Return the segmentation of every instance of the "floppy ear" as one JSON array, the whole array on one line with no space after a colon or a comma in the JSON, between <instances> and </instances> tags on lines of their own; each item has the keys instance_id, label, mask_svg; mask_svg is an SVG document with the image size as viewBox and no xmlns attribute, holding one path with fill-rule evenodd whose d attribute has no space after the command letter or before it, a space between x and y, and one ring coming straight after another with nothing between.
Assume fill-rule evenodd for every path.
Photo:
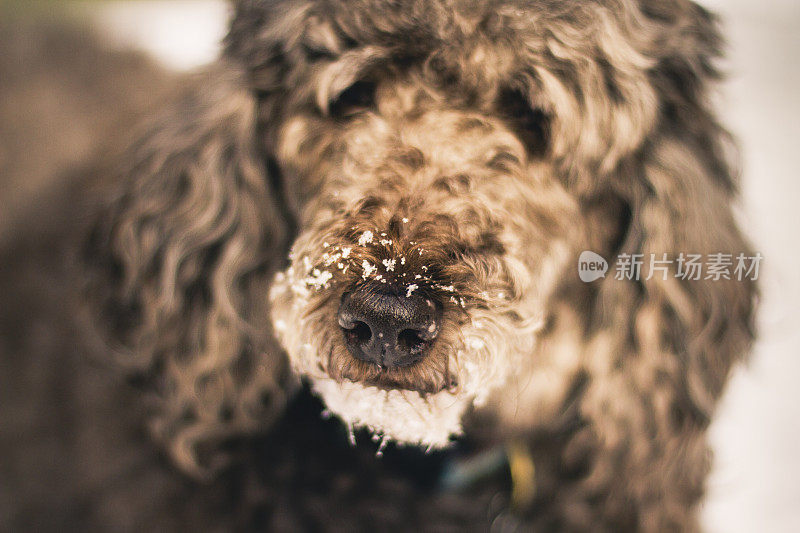
<instances>
[{"instance_id":1,"label":"floppy ear","mask_svg":"<svg viewBox=\"0 0 800 533\"><path fill-rule=\"evenodd\" d=\"M640 281L615 279L615 263L598 291L594 333L586 348L591 377L581 409L604 446L620 453L599 454L591 475L592 483L615 483L614 479L626 479L624 493L640 502L655 502L651 508L642 503L640 519L650 529L693 528L693 506L701 495L709 461L703 434L734 363L742 359L752 343L756 283L747 279L738 280L734 270L738 253L753 256L731 213L738 183L729 161L728 135L717 122L708 99L708 84L718 76L713 66L721 44L713 16L689 2L648 2L648 24L657 29L654 49L660 53L648 76L660 102L655 126L636 153L613 178L613 186L630 207L628 230L616 254L643 254ZM712 254L730 254L729 279L714 279L705 268L698 280L676 278L678 254L700 254L706 267ZM665 253L672 262L665 280L661 271L650 272L650 254L660 261ZM626 457L623 465L613 457Z\"/></svg>"},{"instance_id":2,"label":"floppy ear","mask_svg":"<svg viewBox=\"0 0 800 533\"><path fill-rule=\"evenodd\" d=\"M281 191L257 142L257 104L240 73L222 62L196 82L154 120L125 157L119 188L92 234L89 259L99 270L93 290L100 300L107 324L120 352L119 359L134 378L152 392L151 432L183 469L199 476L220 457L202 455L223 439L264 428L280 411L292 382L283 353L272 336L267 307L268 282L285 260L292 226L280 201Z\"/></svg>"},{"instance_id":3,"label":"floppy ear","mask_svg":"<svg viewBox=\"0 0 800 533\"><path fill-rule=\"evenodd\" d=\"M651 279L642 281L635 296L640 308L630 325L640 346L646 349L668 350L675 353L681 365L679 388L692 415L707 422L733 365L746 353L753 337L753 315L756 290L754 281L744 276L740 281L734 273L737 255L754 256L732 213L738 191L738 173L731 161L735 151L729 135L717 121L709 96L709 84L720 77L714 65L720 54L722 43L715 16L692 2L651 2L654 11L644 11L663 28L657 44L662 53L649 75L660 100L657 127L645 142L640 161L630 168L633 173L627 185L632 208L632 221L625 252L642 253L647 261L652 253L660 259L665 252L676 262L680 254L701 254L706 265L713 260L713 254L730 254L730 279L719 279L707 270L696 280L674 277L674 269L664 282L662 275L654 273ZM648 276L649 265L644 265L643 278Z\"/></svg>"}]
</instances>

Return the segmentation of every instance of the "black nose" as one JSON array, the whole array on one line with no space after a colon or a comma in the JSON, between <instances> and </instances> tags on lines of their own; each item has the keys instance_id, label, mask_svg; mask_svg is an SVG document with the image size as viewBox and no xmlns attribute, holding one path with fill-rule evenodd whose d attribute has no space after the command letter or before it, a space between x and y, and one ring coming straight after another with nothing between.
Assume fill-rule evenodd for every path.
<instances>
[{"instance_id":1,"label":"black nose","mask_svg":"<svg viewBox=\"0 0 800 533\"><path fill-rule=\"evenodd\" d=\"M366 289L360 289L344 295L338 313L338 322L342 329L347 346L354 357L386 368L393 368L410 365L421 359L440 331L440 306L432 300L419 295L393 294Z\"/></svg>"}]
</instances>

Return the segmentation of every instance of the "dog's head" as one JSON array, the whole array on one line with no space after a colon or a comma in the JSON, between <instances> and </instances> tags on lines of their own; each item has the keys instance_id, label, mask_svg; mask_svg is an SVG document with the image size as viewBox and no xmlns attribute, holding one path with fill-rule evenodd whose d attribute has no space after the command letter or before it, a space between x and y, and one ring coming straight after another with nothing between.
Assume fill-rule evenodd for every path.
<instances>
[{"instance_id":1,"label":"dog's head","mask_svg":"<svg viewBox=\"0 0 800 533\"><path fill-rule=\"evenodd\" d=\"M180 434L179 456L204 435L258 427L264 422L263 405L274 407L288 376L277 357L264 364L261 353L281 353L273 339L278 339L295 374L308 377L329 408L347 421L403 442L440 446L460 431L463 413L493 397L520 394L507 388L510 376L536 373L536 336L552 313L553 300L577 282L576 261L581 249L674 252L695 243L698 251L738 242L727 208L732 185L720 145L723 135L707 106L705 87L719 43L712 17L687 1L431 2L242 0L237 2L221 68L201 92L186 97L177 111L161 119L135 152L134 179L118 202L106 230L118 288L113 304L126 310L122 328L159 385L161 406L157 432L170 440ZM697 309L686 290L653 282L643 289L586 289L570 302L586 328L601 323L610 306L659 297L669 318L660 326L673 339L727 295L710 289ZM686 227L712 223L722 228L715 239L696 238Z\"/></svg>"},{"instance_id":2,"label":"dog's head","mask_svg":"<svg viewBox=\"0 0 800 533\"><path fill-rule=\"evenodd\" d=\"M527 372L537 331L544 323L548 301L581 238L577 204L557 179L550 153L553 107L536 69L546 69L546 44L532 30L537 24L530 11L507 6L453 4L452 10L428 3L388 6L289 3L268 28L276 51L290 70L283 76L291 85L265 90L265 98L279 100L267 130L276 167L299 191L299 235L292 248L290 267L278 275L271 291L273 324L297 372L310 377L329 408L347 420L401 441L443 445L459 430L461 415L472 402L481 403L514 372Z\"/></svg>"}]
</instances>

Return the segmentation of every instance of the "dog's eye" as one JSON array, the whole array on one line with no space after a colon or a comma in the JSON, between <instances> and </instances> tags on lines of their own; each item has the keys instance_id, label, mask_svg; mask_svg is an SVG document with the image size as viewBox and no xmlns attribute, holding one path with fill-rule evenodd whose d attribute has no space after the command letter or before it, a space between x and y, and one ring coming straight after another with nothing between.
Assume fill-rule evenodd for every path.
<instances>
[{"instance_id":1,"label":"dog's eye","mask_svg":"<svg viewBox=\"0 0 800 533\"><path fill-rule=\"evenodd\" d=\"M330 115L337 118L344 118L365 110L373 108L375 104L375 94L376 88L375 83L368 81L358 81L343 91L335 100L330 103L329 110Z\"/></svg>"},{"instance_id":2,"label":"dog's eye","mask_svg":"<svg viewBox=\"0 0 800 533\"><path fill-rule=\"evenodd\" d=\"M498 105L501 116L513 129L521 141L533 156L543 156L547 148L549 118L541 109L531 107L527 99L518 90L507 90L500 93Z\"/></svg>"}]
</instances>

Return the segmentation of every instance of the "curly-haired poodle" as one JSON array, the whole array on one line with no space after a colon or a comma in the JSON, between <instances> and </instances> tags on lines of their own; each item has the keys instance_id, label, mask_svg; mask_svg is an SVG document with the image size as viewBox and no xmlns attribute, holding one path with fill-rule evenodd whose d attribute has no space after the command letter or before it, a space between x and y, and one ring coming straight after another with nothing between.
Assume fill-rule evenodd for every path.
<instances>
[{"instance_id":1,"label":"curly-haired poodle","mask_svg":"<svg viewBox=\"0 0 800 533\"><path fill-rule=\"evenodd\" d=\"M198 76L167 82L151 67L137 63L121 84L154 93L125 112L170 92L143 126L97 128L99 158L39 187L43 201L16 222L3 250L0 416L0 520L15 529L164 530L381 530L696 531L697 511L710 461L705 432L733 364L745 355L753 336L754 282L733 275L685 276L675 271L685 254L736 256L749 251L731 213L737 187L726 136L708 102L721 42L713 15L688 0L407 0L238 0L221 59ZM640 274L580 281L579 256L586 250L608 259L644 257ZM96 64L119 64L121 54L108 52ZM47 145L31 149L46 159Z\"/></svg>"}]
</instances>

